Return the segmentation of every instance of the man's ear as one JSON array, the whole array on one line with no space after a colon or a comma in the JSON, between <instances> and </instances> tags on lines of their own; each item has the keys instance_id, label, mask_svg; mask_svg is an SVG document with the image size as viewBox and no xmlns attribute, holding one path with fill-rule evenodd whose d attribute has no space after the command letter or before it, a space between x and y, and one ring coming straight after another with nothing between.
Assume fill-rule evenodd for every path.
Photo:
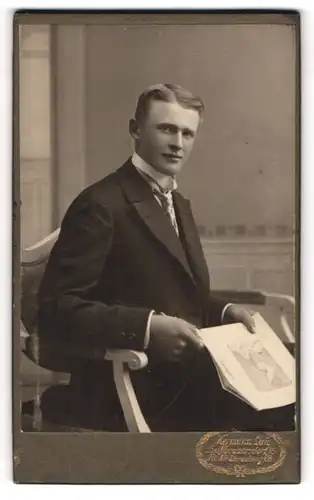
<instances>
[{"instance_id":1,"label":"man's ear","mask_svg":"<svg viewBox=\"0 0 314 500\"><path fill-rule=\"evenodd\" d=\"M139 138L139 128L138 123L133 117L129 122L129 132L133 139L138 140Z\"/></svg>"}]
</instances>

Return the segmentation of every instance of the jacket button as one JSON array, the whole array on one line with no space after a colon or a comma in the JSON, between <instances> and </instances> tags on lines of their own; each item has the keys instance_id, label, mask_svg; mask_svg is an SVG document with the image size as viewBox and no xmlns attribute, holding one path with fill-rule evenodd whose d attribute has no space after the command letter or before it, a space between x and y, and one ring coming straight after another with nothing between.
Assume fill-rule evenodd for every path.
<instances>
[{"instance_id":1,"label":"jacket button","mask_svg":"<svg viewBox=\"0 0 314 500\"><path fill-rule=\"evenodd\" d=\"M136 335L133 333L128 333L122 332L121 334L127 338L128 340L132 340L136 338Z\"/></svg>"}]
</instances>

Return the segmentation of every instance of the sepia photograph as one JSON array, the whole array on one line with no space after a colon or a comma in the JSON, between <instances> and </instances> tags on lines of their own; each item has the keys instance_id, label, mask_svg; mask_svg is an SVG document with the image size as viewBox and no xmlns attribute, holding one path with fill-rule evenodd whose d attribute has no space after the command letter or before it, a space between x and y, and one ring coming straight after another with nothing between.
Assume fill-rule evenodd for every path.
<instances>
[{"instance_id":1,"label":"sepia photograph","mask_svg":"<svg viewBox=\"0 0 314 500\"><path fill-rule=\"evenodd\" d=\"M290 474L297 483L299 418L298 407L299 301L298 275L299 197L298 77L299 15L295 12L276 14L166 14L56 14L17 14L15 20L15 201L18 211L16 236L19 245L16 271L19 281L15 297L19 315L15 322L15 369L14 373L15 439L45 439L70 439L71 435L102 435L111 439L140 435L194 435L192 450L205 433L272 436L278 446L282 433L291 436ZM236 478L253 474L254 453L234 470ZM200 463L195 481L214 481ZM282 451L275 466L284 469ZM32 479L29 467L20 476ZM147 474L145 481L156 481L156 476ZM135 473L133 481L144 479Z\"/></svg>"}]
</instances>

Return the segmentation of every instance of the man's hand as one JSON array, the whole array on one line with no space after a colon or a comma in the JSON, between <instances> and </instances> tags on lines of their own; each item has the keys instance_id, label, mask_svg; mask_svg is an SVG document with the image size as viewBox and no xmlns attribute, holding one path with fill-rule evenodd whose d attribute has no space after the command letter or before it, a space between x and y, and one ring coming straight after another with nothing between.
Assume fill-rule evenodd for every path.
<instances>
[{"instance_id":1,"label":"man's hand","mask_svg":"<svg viewBox=\"0 0 314 500\"><path fill-rule=\"evenodd\" d=\"M233 304L228 306L224 314L229 316L233 322L240 322L244 324L250 333L255 333L255 322L253 317L254 313L254 312L248 309L244 309L243 307Z\"/></svg>"},{"instance_id":2,"label":"man's hand","mask_svg":"<svg viewBox=\"0 0 314 500\"><path fill-rule=\"evenodd\" d=\"M182 319L165 315L153 315L150 327L150 340L148 350L148 356L150 361L159 361L178 362L186 360L191 356L204 347L204 345L195 326Z\"/></svg>"}]
</instances>

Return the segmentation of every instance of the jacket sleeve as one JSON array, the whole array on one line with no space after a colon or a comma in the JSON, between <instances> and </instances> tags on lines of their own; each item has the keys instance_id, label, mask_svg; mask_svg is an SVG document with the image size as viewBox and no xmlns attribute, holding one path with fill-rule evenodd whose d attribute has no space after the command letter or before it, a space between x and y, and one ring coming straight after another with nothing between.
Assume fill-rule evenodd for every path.
<instances>
[{"instance_id":1,"label":"jacket sleeve","mask_svg":"<svg viewBox=\"0 0 314 500\"><path fill-rule=\"evenodd\" d=\"M207 299L205 303L205 327L211 327L218 326L222 324L221 320L222 316L223 308L224 310L225 303L219 299L213 297L211 293L208 293Z\"/></svg>"},{"instance_id":2,"label":"jacket sleeve","mask_svg":"<svg viewBox=\"0 0 314 500\"><path fill-rule=\"evenodd\" d=\"M140 350L144 348L145 333L150 310L143 308L129 307L121 305L108 305L94 298L100 278L108 262L108 257L111 251L114 232L114 222L111 210L90 199L86 196L80 196L73 203L66 214L62 223L58 240L51 253L39 292L39 333L55 341L68 343L74 350L118 348Z\"/></svg>"},{"instance_id":3,"label":"jacket sleeve","mask_svg":"<svg viewBox=\"0 0 314 500\"><path fill-rule=\"evenodd\" d=\"M206 326L209 327L219 326L223 324L229 324L234 322L233 318L229 315L227 305L232 303L225 301L210 294L209 293L206 309Z\"/></svg>"}]
</instances>

